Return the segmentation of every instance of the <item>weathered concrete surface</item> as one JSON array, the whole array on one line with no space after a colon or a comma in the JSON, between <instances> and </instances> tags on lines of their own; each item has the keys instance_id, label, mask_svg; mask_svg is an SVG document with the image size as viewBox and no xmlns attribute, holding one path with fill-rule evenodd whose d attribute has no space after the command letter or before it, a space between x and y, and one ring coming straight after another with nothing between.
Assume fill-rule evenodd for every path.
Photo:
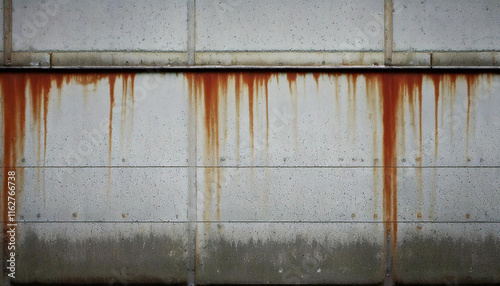
<instances>
[{"instance_id":1,"label":"weathered concrete surface","mask_svg":"<svg viewBox=\"0 0 500 286\"><path fill-rule=\"evenodd\" d=\"M474 223L462 222L460 223L438 223L434 224L422 223L409 223L400 225L400 241L398 245L398 253L395 265L395 270L399 281L403 283L414 284L496 284L500 283L500 274L498 270L500 263L500 234L497 222L493 223Z\"/></svg>"},{"instance_id":2,"label":"weathered concrete surface","mask_svg":"<svg viewBox=\"0 0 500 286\"><path fill-rule=\"evenodd\" d=\"M12 65L25 67L134 66L148 67L197 66L217 65L224 66L380 66L387 64L397 66L484 66L497 67L500 62L498 54L500 43L498 33L500 4L495 0L424 1L394 0L392 13L384 13L384 0L310 0L306 1L294 0L243 0L197 1L191 0L173 1L147 0L143 1L121 0L118 4L105 1L65 0L29 1L13 0L12 25ZM393 51L390 44L384 42L384 30L393 31ZM384 62L384 53L394 53L392 63ZM393 16L392 27L388 24Z\"/></svg>"},{"instance_id":3,"label":"weathered concrete surface","mask_svg":"<svg viewBox=\"0 0 500 286\"><path fill-rule=\"evenodd\" d=\"M43 2L39 1L13 0L13 51L158 51L186 51L187 27L187 6L186 1L163 1L155 0L111 2L99 0L95 1L76 0L68 1L60 0Z\"/></svg>"},{"instance_id":4,"label":"weathered concrete surface","mask_svg":"<svg viewBox=\"0 0 500 286\"><path fill-rule=\"evenodd\" d=\"M500 24L500 2L495 0L482 0L474 1L462 0L450 1L430 0L424 1L394 0L394 51L488 51L497 50L500 45L500 37L498 31Z\"/></svg>"},{"instance_id":5,"label":"weathered concrete surface","mask_svg":"<svg viewBox=\"0 0 500 286\"><path fill-rule=\"evenodd\" d=\"M6 171L14 169L18 175L17 201L19 282L109 283L114 272L127 271L127 282L184 283L192 273L192 283L381 283L389 272L393 283L498 283L499 215L499 139L500 75L490 71L421 72L415 71L353 72L205 71L185 72L33 72L1 73L0 78L1 95L2 207L5 218ZM196 230L194 238L188 240L188 229ZM131 275L136 262L144 263ZM146 260L152 256L157 264Z\"/></svg>"},{"instance_id":6,"label":"weathered concrete surface","mask_svg":"<svg viewBox=\"0 0 500 286\"><path fill-rule=\"evenodd\" d=\"M17 256L18 261L16 283L90 283L101 284L154 283L164 284L177 283L183 283L187 282L186 265L186 243L185 226L181 224L121 223L42 223L24 223L19 225L19 238Z\"/></svg>"},{"instance_id":7,"label":"weathered concrete surface","mask_svg":"<svg viewBox=\"0 0 500 286\"><path fill-rule=\"evenodd\" d=\"M303 1L297 0L261 1L238 0L240 1L198 1L196 6L197 20L196 41L197 51L318 51L324 50L335 51L381 51L383 47L383 27L383 0L375 0L350 1L346 0L324 1Z\"/></svg>"},{"instance_id":8,"label":"weathered concrete surface","mask_svg":"<svg viewBox=\"0 0 500 286\"><path fill-rule=\"evenodd\" d=\"M254 224L234 223L214 223L209 225L200 224L198 229L204 229L203 235L199 234L197 276L198 282L202 284L252 283L257 284L292 284L305 283L312 284L337 283L342 284L363 283L368 284L382 282L385 275L385 271L382 266L382 224L358 223L333 224L327 223L314 224L306 223L258 223ZM378 234L380 239L375 239L362 233Z\"/></svg>"}]
</instances>

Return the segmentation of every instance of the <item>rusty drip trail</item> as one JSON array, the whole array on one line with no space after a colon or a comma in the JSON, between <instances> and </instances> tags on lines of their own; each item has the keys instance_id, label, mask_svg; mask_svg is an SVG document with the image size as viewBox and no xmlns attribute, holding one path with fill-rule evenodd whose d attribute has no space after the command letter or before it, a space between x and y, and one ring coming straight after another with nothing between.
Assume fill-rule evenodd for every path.
<instances>
[{"instance_id":1,"label":"rusty drip trail","mask_svg":"<svg viewBox=\"0 0 500 286\"><path fill-rule=\"evenodd\" d=\"M17 73L11 74L0 74L0 81L2 94L3 132L3 146L4 150L3 155L2 194L2 210L3 228L4 234L7 229L8 219L8 187L7 180L9 171L16 171L16 178L20 178L19 173L24 170L15 169L19 158L23 156L24 152L26 101L26 90L28 75ZM4 250L7 245L5 239L4 244ZM16 194L12 197L17 200ZM15 185L19 185L18 181Z\"/></svg>"},{"instance_id":2,"label":"rusty drip trail","mask_svg":"<svg viewBox=\"0 0 500 286\"><path fill-rule=\"evenodd\" d=\"M195 100L196 105L200 104L203 107L196 110L202 110L203 114L205 135L205 147L204 152L205 168L204 172L205 176L204 205L204 220L210 220L212 198L212 187L216 189L217 207L216 216L220 219L220 178L218 166L219 162L219 108L220 103L226 103L226 99L222 101L220 97L227 95L227 91L228 75L226 74L211 72L193 72L185 75L189 83L191 95Z\"/></svg>"},{"instance_id":3,"label":"rusty drip trail","mask_svg":"<svg viewBox=\"0 0 500 286\"><path fill-rule=\"evenodd\" d=\"M443 74L432 74L431 77L434 86L434 90L435 112L435 152L434 154L435 164L437 164L438 151L439 139L438 116L439 102L440 94L441 82L443 78Z\"/></svg>"},{"instance_id":4,"label":"rusty drip trail","mask_svg":"<svg viewBox=\"0 0 500 286\"><path fill-rule=\"evenodd\" d=\"M348 122L350 133L351 138L354 142L356 141L357 125L357 105L356 101L357 87L357 83L358 73L351 73L347 75L348 100L348 112L347 110L348 118Z\"/></svg>"},{"instance_id":5,"label":"rusty drip trail","mask_svg":"<svg viewBox=\"0 0 500 286\"><path fill-rule=\"evenodd\" d=\"M254 146L255 142L254 136L255 130L255 114L258 109L258 100L261 93L265 93L266 122L267 130L269 126L268 106L269 100L269 90L268 85L271 77L271 73L249 72L228 73L212 72L194 72L185 74L189 87L190 97L194 99L195 109L198 113L201 109L203 113L196 116L202 116L205 136L204 162L205 166L204 219L209 220L211 216L211 211L213 192L216 192L217 203L216 218L220 220L220 200L221 176L219 167L219 155L220 145L219 141L226 136L221 136L221 132L227 132L221 129L220 124L224 124L227 119L226 115L228 88L229 80L234 79L235 102L236 116L236 127L237 155L239 161L240 127L240 111L244 95L244 91L248 91L248 109L250 144L253 159ZM268 133L265 140L268 145Z\"/></svg>"},{"instance_id":6,"label":"rusty drip trail","mask_svg":"<svg viewBox=\"0 0 500 286\"><path fill-rule=\"evenodd\" d=\"M383 162L384 166L383 191L383 213L385 230L386 236L390 237L391 245L391 253L394 254L397 238L397 150L397 117L400 100L399 91L400 93L399 85L395 74L384 74L382 77L382 86L383 130Z\"/></svg>"},{"instance_id":7,"label":"rusty drip trail","mask_svg":"<svg viewBox=\"0 0 500 286\"><path fill-rule=\"evenodd\" d=\"M249 111L250 125L249 129L251 141L252 159L253 159L254 146L255 142L254 135L254 115L256 107L254 103L259 97L262 88L264 91L265 97L266 119L266 146L268 146L269 116L268 111L269 91L269 87L268 87L271 76L271 73L249 72L245 72L235 76L241 78L248 91ZM236 94L237 98L239 98L241 94Z\"/></svg>"},{"instance_id":8,"label":"rusty drip trail","mask_svg":"<svg viewBox=\"0 0 500 286\"><path fill-rule=\"evenodd\" d=\"M466 77L467 87L467 107L466 128L466 160L470 160L469 151L469 147L470 127L470 123L471 103L471 99L475 96L476 88L477 88L478 76L477 74L466 74L465 77Z\"/></svg>"},{"instance_id":9,"label":"rusty drip trail","mask_svg":"<svg viewBox=\"0 0 500 286\"><path fill-rule=\"evenodd\" d=\"M386 73L381 75L366 75L369 86L375 86L374 81L382 81L377 85L381 89L379 93L381 102L383 130L383 207L384 232L386 240L385 248L385 255L388 279L394 280L392 269L394 269L394 258L397 254L397 245L398 225L397 220L398 213L397 209L398 201L397 175L398 155L398 134L400 122L403 118L398 118L402 113L405 104L404 100L408 100L408 106L412 106L415 99L415 95L419 96L418 100L421 101L422 86L422 75L417 74L397 73ZM401 128L401 132L405 132L404 128Z\"/></svg>"}]
</instances>

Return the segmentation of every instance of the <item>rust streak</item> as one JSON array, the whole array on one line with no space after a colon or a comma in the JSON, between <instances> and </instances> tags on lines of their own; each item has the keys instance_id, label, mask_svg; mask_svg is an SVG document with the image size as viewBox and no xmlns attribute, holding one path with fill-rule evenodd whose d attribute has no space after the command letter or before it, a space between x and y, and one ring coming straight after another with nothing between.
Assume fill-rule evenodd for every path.
<instances>
[{"instance_id":1,"label":"rust streak","mask_svg":"<svg viewBox=\"0 0 500 286\"><path fill-rule=\"evenodd\" d=\"M364 75L365 79L366 96L367 104L369 111L369 120L371 120L371 124L373 129L372 136L372 146L374 161L374 166L378 165L378 151L379 149L378 142L379 130L378 132L379 118L379 112L377 112L377 98L381 95L377 94L380 89L378 85L380 81L380 76L368 73ZM373 211L374 215L374 219L379 218L377 213L379 202L379 168L374 167L372 175L373 181L374 207Z\"/></svg>"},{"instance_id":2,"label":"rust streak","mask_svg":"<svg viewBox=\"0 0 500 286\"><path fill-rule=\"evenodd\" d=\"M254 101L257 102L259 95L259 90L264 89L265 93L266 115L266 143L268 147L269 116L268 111L268 98L269 94L268 85L271 77L271 73L247 72L241 74L242 81L247 88L248 92L249 106L250 129L251 141L252 157L253 159L254 145L254 114L255 110Z\"/></svg>"},{"instance_id":3,"label":"rust streak","mask_svg":"<svg viewBox=\"0 0 500 286\"><path fill-rule=\"evenodd\" d=\"M2 197L2 216L4 222L3 227L5 232L7 228L8 206L8 183L7 185L8 172L14 170L17 164L17 160L24 155L25 131L26 95L26 88L29 75L18 73L12 73L10 74L1 74L0 79L2 101L3 123L3 164ZM16 173L18 180L22 177L18 169ZM21 173L24 171L21 168ZM14 199L17 197L14 194Z\"/></svg>"},{"instance_id":4,"label":"rust streak","mask_svg":"<svg viewBox=\"0 0 500 286\"><path fill-rule=\"evenodd\" d=\"M237 161L239 164L240 152L240 99L241 87L242 77L241 73L239 73L235 75L235 100L236 120L236 146L237 150L236 151L237 157Z\"/></svg>"},{"instance_id":5,"label":"rust streak","mask_svg":"<svg viewBox=\"0 0 500 286\"><path fill-rule=\"evenodd\" d=\"M316 83L317 91L318 93L319 91L319 78L320 78L322 74L318 72L313 72L312 75Z\"/></svg>"},{"instance_id":6,"label":"rust streak","mask_svg":"<svg viewBox=\"0 0 500 286\"><path fill-rule=\"evenodd\" d=\"M439 139L438 118L439 99L440 95L440 88L443 75L439 74L432 74L434 75L430 75L433 82L434 88L435 116L435 150L434 157L436 166L437 164Z\"/></svg>"},{"instance_id":7,"label":"rust streak","mask_svg":"<svg viewBox=\"0 0 500 286\"><path fill-rule=\"evenodd\" d=\"M220 103L226 103L228 80L228 74L205 72L187 73L186 75L191 87L190 92L194 92L195 103L203 104L203 114L205 134L205 164L208 168L205 168L205 185L204 220L209 220L212 201L212 188L215 188L217 202L216 209L216 218L220 219L220 176L218 168L219 162L219 113Z\"/></svg>"},{"instance_id":8,"label":"rust streak","mask_svg":"<svg viewBox=\"0 0 500 286\"><path fill-rule=\"evenodd\" d=\"M400 96L399 95L400 90L398 80L401 80L394 74L384 74L382 77L382 86L383 90L382 94L383 122L383 161L384 165L383 192L383 198L384 221L390 223L390 226L386 223L386 233L392 237L392 247L395 248L395 241L397 241L397 152L397 116Z\"/></svg>"},{"instance_id":9,"label":"rust streak","mask_svg":"<svg viewBox=\"0 0 500 286\"><path fill-rule=\"evenodd\" d=\"M469 152L469 146L470 128L470 124L471 102L471 98L475 96L475 91L477 83L478 77L478 75L472 74L466 74L465 77L466 77L467 85L467 109L466 130L466 157L468 161L470 159Z\"/></svg>"},{"instance_id":10,"label":"rust streak","mask_svg":"<svg viewBox=\"0 0 500 286\"><path fill-rule=\"evenodd\" d=\"M357 84L358 73L351 73L347 75L348 101L348 121L351 139L356 142L357 120L357 106L356 102Z\"/></svg>"},{"instance_id":11,"label":"rust streak","mask_svg":"<svg viewBox=\"0 0 500 286\"><path fill-rule=\"evenodd\" d=\"M109 196L110 191L111 187L111 170L112 148L112 134L113 126L112 128L113 122L113 109L115 105L115 89L116 75L111 73L108 77L109 87L110 91L109 92L110 99L109 116L109 128L108 151L108 179L106 191L106 195Z\"/></svg>"},{"instance_id":12,"label":"rust streak","mask_svg":"<svg viewBox=\"0 0 500 286\"><path fill-rule=\"evenodd\" d=\"M113 109L115 105L115 88L116 76L115 74L111 74L108 78L110 91L109 92L110 98L109 119L109 136L108 149L109 147L108 154L108 161L109 167L111 164L112 144L112 131L113 113Z\"/></svg>"}]
</instances>

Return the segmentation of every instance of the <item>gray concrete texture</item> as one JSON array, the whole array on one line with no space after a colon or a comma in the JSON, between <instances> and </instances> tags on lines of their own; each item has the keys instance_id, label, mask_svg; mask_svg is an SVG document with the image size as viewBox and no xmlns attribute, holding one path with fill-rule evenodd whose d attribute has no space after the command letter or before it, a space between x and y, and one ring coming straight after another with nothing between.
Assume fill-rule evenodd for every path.
<instances>
[{"instance_id":1,"label":"gray concrete texture","mask_svg":"<svg viewBox=\"0 0 500 286\"><path fill-rule=\"evenodd\" d=\"M384 0L275 0L271 1L261 0L192 0L172 1L150 0L139 1L130 0L116 1L56 0L33 1L27 0L12 0L12 34L13 66L183 66L193 63L197 65L246 66L365 66L384 65L384 30L393 31L393 50L387 47L389 53L395 52L393 66L498 66L500 39L500 2L495 0L424 1L394 0L392 14L384 15ZM388 16L393 16L393 26L385 24ZM434 52L443 54L434 59Z\"/></svg>"},{"instance_id":2,"label":"gray concrete texture","mask_svg":"<svg viewBox=\"0 0 500 286\"><path fill-rule=\"evenodd\" d=\"M18 175L18 275L15 282L22 283L234 283L382 283L386 276L387 261L391 260L391 283L499 283L500 213L497 203L500 199L500 137L500 76L496 73L344 72L299 73L235 71L201 72L85 72L75 73L39 72L2 74L1 150L16 150L1 154L3 170L14 168ZM19 115L25 117L25 132L12 121ZM12 103L18 98L26 98L25 105ZM387 178L395 178L395 185L388 184ZM388 248L385 236L393 236Z\"/></svg>"}]
</instances>

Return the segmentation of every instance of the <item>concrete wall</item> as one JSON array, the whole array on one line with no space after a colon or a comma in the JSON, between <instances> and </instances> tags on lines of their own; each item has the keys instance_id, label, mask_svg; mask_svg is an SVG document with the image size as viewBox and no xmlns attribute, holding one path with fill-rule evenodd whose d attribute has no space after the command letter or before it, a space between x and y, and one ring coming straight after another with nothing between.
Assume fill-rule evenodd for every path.
<instances>
[{"instance_id":1,"label":"concrete wall","mask_svg":"<svg viewBox=\"0 0 500 286\"><path fill-rule=\"evenodd\" d=\"M177 1L145 0L140 2L130 0L120 1L50 0L44 1L12 0L12 25L11 38L12 66L185 66L189 65L256 66L380 66L384 65L407 66L498 66L500 39L498 31L500 6L497 0L424 1L394 0L391 10L388 0L312 0L308 1L294 0L234 0L212 1L181 0Z\"/></svg>"},{"instance_id":2,"label":"concrete wall","mask_svg":"<svg viewBox=\"0 0 500 286\"><path fill-rule=\"evenodd\" d=\"M500 283L499 180L500 93L499 54L500 1L493 0L436 1L384 0L285 1L201 0L163 1L6 0L4 7L3 70L0 76L1 98L2 202L4 229L7 225L8 171L16 171L16 279L6 279L7 244L2 249L3 286L13 283L113 284L144 283L217 284L221 283L290 284L301 283L432 284ZM389 66L447 67L480 66L483 70L393 70ZM55 70L70 67L138 67L134 70ZM313 70L280 69L287 66L317 68ZM332 69L336 67L363 67L363 70Z\"/></svg>"},{"instance_id":3,"label":"concrete wall","mask_svg":"<svg viewBox=\"0 0 500 286\"><path fill-rule=\"evenodd\" d=\"M499 141L500 76L496 73L348 72L299 73L295 72L207 71L140 73L118 72L4 73L0 76L2 91L2 175L11 170L17 171L17 275L14 282L23 283L259 283L499 283L500 248L499 213L500 158ZM24 130L15 121L25 117Z\"/></svg>"}]
</instances>

